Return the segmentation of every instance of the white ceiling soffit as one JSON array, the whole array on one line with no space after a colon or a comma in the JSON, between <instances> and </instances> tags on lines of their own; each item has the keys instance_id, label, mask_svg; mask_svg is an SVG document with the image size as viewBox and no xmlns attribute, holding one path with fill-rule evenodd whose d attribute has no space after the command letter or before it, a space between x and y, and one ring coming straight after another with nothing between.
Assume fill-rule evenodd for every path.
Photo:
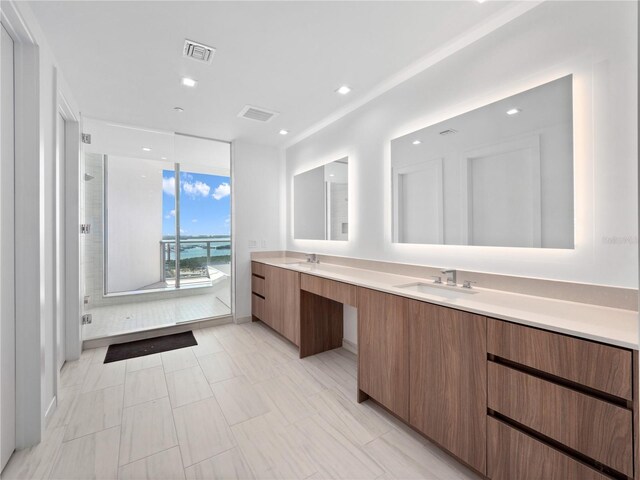
<instances>
[{"instance_id":1,"label":"white ceiling soffit","mask_svg":"<svg viewBox=\"0 0 640 480\"><path fill-rule=\"evenodd\" d=\"M543 3L545 0L519 1L498 12L475 27L442 46L380 83L363 96L347 104L292 138L284 146L285 150L326 127L400 84L468 46Z\"/></svg>"},{"instance_id":2,"label":"white ceiling soffit","mask_svg":"<svg viewBox=\"0 0 640 480\"><path fill-rule=\"evenodd\" d=\"M73 1L51 0L20 3L34 12L58 65L84 117L107 119L113 122L227 140L237 140L279 147L296 142L500 26L536 6L539 2L465 1L153 1ZM183 57L185 38L216 48L211 64ZM268 122L250 121L237 115L247 103L280 112ZM180 77L192 78L198 82L195 88L182 87ZM347 96L334 93L344 83L353 88ZM278 135L279 130L289 130L290 136Z\"/></svg>"}]
</instances>

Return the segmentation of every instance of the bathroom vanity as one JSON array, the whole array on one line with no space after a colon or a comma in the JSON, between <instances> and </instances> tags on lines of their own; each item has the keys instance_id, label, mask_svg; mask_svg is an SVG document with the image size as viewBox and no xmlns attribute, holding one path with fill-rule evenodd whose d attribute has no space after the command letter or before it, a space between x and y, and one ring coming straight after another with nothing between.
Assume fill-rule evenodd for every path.
<instances>
[{"instance_id":1,"label":"bathroom vanity","mask_svg":"<svg viewBox=\"0 0 640 480\"><path fill-rule=\"evenodd\" d=\"M252 262L252 314L298 346L303 357L342 346L344 303L358 308L358 402L370 398L483 476L491 479L542 478L549 480L639 478L637 453L638 377L637 312L478 288L467 289L434 285L424 279L330 264L306 264L296 257L258 258Z\"/></svg>"}]
</instances>

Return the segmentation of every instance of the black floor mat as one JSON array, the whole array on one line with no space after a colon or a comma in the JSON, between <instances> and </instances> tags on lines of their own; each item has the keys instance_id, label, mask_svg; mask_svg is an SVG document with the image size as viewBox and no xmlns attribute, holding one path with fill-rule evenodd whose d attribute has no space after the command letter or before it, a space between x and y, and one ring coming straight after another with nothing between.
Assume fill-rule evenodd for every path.
<instances>
[{"instance_id":1,"label":"black floor mat","mask_svg":"<svg viewBox=\"0 0 640 480\"><path fill-rule=\"evenodd\" d=\"M147 339L118 344L110 345L104 360L104 364L109 363L168 351L198 345L192 331L186 332Z\"/></svg>"}]
</instances>

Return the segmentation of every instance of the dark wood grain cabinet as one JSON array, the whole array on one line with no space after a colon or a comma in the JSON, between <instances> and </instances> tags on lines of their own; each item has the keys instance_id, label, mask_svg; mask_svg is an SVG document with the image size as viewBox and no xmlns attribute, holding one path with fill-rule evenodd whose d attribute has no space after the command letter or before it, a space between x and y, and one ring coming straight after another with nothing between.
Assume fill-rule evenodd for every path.
<instances>
[{"instance_id":1,"label":"dark wood grain cabinet","mask_svg":"<svg viewBox=\"0 0 640 480\"><path fill-rule=\"evenodd\" d=\"M358 388L407 422L409 415L409 348L407 315L409 301L405 298L364 288L358 288Z\"/></svg>"},{"instance_id":2,"label":"dark wood grain cabinet","mask_svg":"<svg viewBox=\"0 0 640 480\"><path fill-rule=\"evenodd\" d=\"M409 418L410 424L481 473L485 473L486 455L486 390L487 386L486 367L486 318L468 313L419 301L409 301L409 365L410 375Z\"/></svg>"}]
</instances>

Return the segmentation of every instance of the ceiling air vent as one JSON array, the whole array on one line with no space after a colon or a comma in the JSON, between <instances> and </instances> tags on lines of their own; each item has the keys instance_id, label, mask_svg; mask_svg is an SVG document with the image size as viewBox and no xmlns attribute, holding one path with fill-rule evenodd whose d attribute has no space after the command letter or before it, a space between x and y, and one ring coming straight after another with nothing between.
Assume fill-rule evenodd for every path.
<instances>
[{"instance_id":1,"label":"ceiling air vent","mask_svg":"<svg viewBox=\"0 0 640 480\"><path fill-rule=\"evenodd\" d=\"M449 129L439 132L440 135L448 135L457 133L457 130L452 129Z\"/></svg>"},{"instance_id":2,"label":"ceiling air vent","mask_svg":"<svg viewBox=\"0 0 640 480\"><path fill-rule=\"evenodd\" d=\"M279 113L254 106L246 105L240 112L238 115L240 117L262 122L267 122L274 118Z\"/></svg>"},{"instance_id":3,"label":"ceiling air vent","mask_svg":"<svg viewBox=\"0 0 640 480\"><path fill-rule=\"evenodd\" d=\"M215 48L207 46L203 44L186 39L185 42L183 52L183 56L199 61L207 63L211 63L213 56L215 52Z\"/></svg>"}]
</instances>

